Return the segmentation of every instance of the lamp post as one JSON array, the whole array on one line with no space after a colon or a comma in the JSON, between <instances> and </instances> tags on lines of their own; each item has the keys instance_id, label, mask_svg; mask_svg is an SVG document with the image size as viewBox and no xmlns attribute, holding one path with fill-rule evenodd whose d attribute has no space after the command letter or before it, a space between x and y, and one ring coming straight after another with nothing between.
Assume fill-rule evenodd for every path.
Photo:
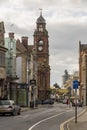
<instances>
[{"instance_id":1,"label":"lamp post","mask_svg":"<svg viewBox=\"0 0 87 130\"><path fill-rule=\"evenodd\" d=\"M75 123L77 123L77 89L75 89Z\"/></svg>"},{"instance_id":2,"label":"lamp post","mask_svg":"<svg viewBox=\"0 0 87 130\"><path fill-rule=\"evenodd\" d=\"M30 80L31 89L32 93L32 96L33 100L30 105L31 108L35 108L36 104L36 81L37 80L34 79Z\"/></svg>"},{"instance_id":3,"label":"lamp post","mask_svg":"<svg viewBox=\"0 0 87 130\"><path fill-rule=\"evenodd\" d=\"M86 93L85 97L86 99L86 107L87 105L87 54L86 57L86 86L85 87L86 91L85 95Z\"/></svg>"}]
</instances>

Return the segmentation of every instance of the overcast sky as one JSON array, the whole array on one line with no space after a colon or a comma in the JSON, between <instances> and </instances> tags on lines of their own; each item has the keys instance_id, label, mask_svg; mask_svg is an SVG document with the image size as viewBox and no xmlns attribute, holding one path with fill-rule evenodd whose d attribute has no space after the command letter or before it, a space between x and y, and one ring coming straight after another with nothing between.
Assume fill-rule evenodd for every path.
<instances>
[{"instance_id":1,"label":"overcast sky","mask_svg":"<svg viewBox=\"0 0 87 130\"><path fill-rule=\"evenodd\" d=\"M79 40L81 40L82 44L86 44L87 42L87 0L0 0L0 21L4 21L6 36L9 32L13 31L15 34L15 38L19 38L19 39L23 36L28 36L29 38L29 44L33 44L33 37L34 31L36 27L36 21L40 14L39 8L43 8L42 14L46 21L46 27L48 31L49 35L50 58L51 74L51 85L55 84L53 83L58 83L61 87L62 83L62 75L64 74L64 70L67 69L68 73L72 75L73 72L78 70L78 66L79 60L78 62L79 56ZM14 24L13 25L13 26L10 25Z\"/></svg>"}]
</instances>

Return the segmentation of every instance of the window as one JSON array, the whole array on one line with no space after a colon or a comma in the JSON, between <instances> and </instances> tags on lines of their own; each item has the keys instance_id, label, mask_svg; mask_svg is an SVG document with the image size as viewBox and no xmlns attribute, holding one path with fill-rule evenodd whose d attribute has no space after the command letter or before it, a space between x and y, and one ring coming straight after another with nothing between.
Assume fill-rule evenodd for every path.
<instances>
[{"instance_id":1,"label":"window","mask_svg":"<svg viewBox=\"0 0 87 130\"><path fill-rule=\"evenodd\" d=\"M41 28L44 26L40 25L38 26Z\"/></svg>"},{"instance_id":2,"label":"window","mask_svg":"<svg viewBox=\"0 0 87 130\"><path fill-rule=\"evenodd\" d=\"M0 66L5 66L5 54L1 52L0 53Z\"/></svg>"},{"instance_id":3,"label":"window","mask_svg":"<svg viewBox=\"0 0 87 130\"><path fill-rule=\"evenodd\" d=\"M0 103L0 105L10 105L10 102L7 100L1 100Z\"/></svg>"},{"instance_id":4,"label":"window","mask_svg":"<svg viewBox=\"0 0 87 130\"><path fill-rule=\"evenodd\" d=\"M42 32L43 30L43 26L41 25L39 25L39 31Z\"/></svg>"}]
</instances>

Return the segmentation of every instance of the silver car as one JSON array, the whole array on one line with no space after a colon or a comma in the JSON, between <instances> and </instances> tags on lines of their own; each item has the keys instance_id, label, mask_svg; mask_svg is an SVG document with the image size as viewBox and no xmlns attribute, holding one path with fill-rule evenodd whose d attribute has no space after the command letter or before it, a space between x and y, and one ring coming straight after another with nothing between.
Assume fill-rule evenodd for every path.
<instances>
[{"instance_id":1,"label":"silver car","mask_svg":"<svg viewBox=\"0 0 87 130\"><path fill-rule=\"evenodd\" d=\"M20 115L21 114L21 110L20 106L16 105L14 101L12 100L0 100L0 114L4 114L2 115L6 114L10 114L14 116L16 115Z\"/></svg>"}]
</instances>

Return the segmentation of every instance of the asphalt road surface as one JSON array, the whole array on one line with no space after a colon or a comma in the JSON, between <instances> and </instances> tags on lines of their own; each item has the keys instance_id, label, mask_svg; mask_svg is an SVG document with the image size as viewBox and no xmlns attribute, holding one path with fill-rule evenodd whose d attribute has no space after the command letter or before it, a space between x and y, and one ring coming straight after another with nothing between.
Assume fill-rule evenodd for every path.
<instances>
[{"instance_id":1,"label":"asphalt road surface","mask_svg":"<svg viewBox=\"0 0 87 130\"><path fill-rule=\"evenodd\" d=\"M70 108L65 104L58 103L60 104L55 103L54 105L44 105L40 107L37 109L35 109L27 111L21 113L21 115L17 116L11 116L7 115L3 116L0 116L0 130L59 130L60 128L60 124L68 119L73 116L74 116L75 112L75 109L74 108ZM82 109L83 108L78 108L78 112L80 112Z\"/></svg>"}]
</instances>

